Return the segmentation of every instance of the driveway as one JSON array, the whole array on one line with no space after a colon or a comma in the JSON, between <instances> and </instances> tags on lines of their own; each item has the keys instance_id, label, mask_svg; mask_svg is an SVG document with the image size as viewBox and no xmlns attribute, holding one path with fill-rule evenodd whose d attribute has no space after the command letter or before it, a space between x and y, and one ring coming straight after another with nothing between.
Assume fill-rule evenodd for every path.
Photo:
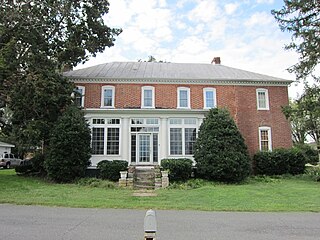
<instances>
[{"instance_id":1,"label":"driveway","mask_svg":"<svg viewBox=\"0 0 320 240\"><path fill-rule=\"evenodd\" d=\"M105 209L86 209L51 207L29 206L20 206L5 204L0 204L0 239L7 240L78 240L98 240L106 239L115 240L119 239L130 240L143 240L143 225L145 210ZM320 213L244 213L189 211L172 211L156 210L158 227L157 240L211 240L209 239L226 240L234 239L241 240L303 240L316 240L320 239Z\"/></svg>"}]
</instances>

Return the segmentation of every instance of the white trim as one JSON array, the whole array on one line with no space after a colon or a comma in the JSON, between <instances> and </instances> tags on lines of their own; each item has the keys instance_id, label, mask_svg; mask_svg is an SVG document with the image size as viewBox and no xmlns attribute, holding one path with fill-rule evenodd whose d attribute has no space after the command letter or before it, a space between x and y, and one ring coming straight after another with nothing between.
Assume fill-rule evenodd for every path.
<instances>
[{"instance_id":1,"label":"white trim","mask_svg":"<svg viewBox=\"0 0 320 240\"><path fill-rule=\"evenodd\" d=\"M155 87L151 86L143 86L141 89L141 108L155 108ZM145 106L144 103L145 105L144 96L144 91L146 90L151 90L152 92L152 102L151 106Z\"/></svg>"},{"instance_id":2,"label":"white trim","mask_svg":"<svg viewBox=\"0 0 320 240\"><path fill-rule=\"evenodd\" d=\"M190 88L186 87L178 87L177 90L177 108L182 109L189 109L191 108L190 101ZM181 104L180 101L180 91L187 91L187 106L185 107L181 107L180 104Z\"/></svg>"},{"instance_id":3,"label":"white trim","mask_svg":"<svg viewBox=\"0 0 320 240\"><path fill-rule=\"evenodd\" d=\"M263 126L261 127L259 127L259 150L262 151L261 140L261 131L267 131L268 133L268 150L271 151L272 151L272 140L271 127Z\"/></svg>"},{"instance_id":4,"label":"white trim","mask_svg":"<svg viewBox=\"0 0 320 240\"><path fill-rule=\"evenodd\" d=\"M101 108L114 108L115 106L115 88L114 86L106 85L104 86L102 86L101 91ZM104 91L107 90L112 90L112 105L110 106L105 106L104 103Z\"/></svg>"},{"instance_id":5,"label":"white trim","mask_svg":"<svg viewBox=\"0 0 320 240\"><path fill-rule=\"evenodd\" d=\"M269 102L268 89L261 88L257 88L259 89L256 89L256 95L257 109L260 110L269 110ZM259 93L264 93L265 95L266 107L260 107L259 102Z\"/></svg>"},{"instance_id":6,"label":"white trim","mask_svg":"<svg viewBox=\"0 0 320 240\"><path fill-rule=\"evenodd\" d=\"M217 106L216 89L214 88L210 88L206 87L208 88L203 88L203 95L204 109L216 108ZM206 98L206 93L208 92L213 92L213 107L209 107L205 104L207 103Z\"/></svg>"}]
</instances>

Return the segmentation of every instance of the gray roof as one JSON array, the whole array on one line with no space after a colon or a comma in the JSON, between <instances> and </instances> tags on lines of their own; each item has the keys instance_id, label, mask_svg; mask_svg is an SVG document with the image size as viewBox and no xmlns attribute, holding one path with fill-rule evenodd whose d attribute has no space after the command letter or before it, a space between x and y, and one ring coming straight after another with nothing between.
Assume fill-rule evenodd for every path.
<instances>
[{"instance_id":1,"label":"gray roof","mask_svg":"<svg viewBox=\"0 0 320 240\"><path fill-rule=\"evenodd\" d=\"M112 62L72 71L64 73L64 76L73 79L95 79L106 80L110 79L115 80L146 80L144 79L159 81L168 79L187 82L189 80L195 81L199 80L206 81L235 81L258 82L275 82L285 84L289 84L293 81L270 76L233 68L218 64L181 63L170 63L148 62Z\"/></svg>"}]
</instances>

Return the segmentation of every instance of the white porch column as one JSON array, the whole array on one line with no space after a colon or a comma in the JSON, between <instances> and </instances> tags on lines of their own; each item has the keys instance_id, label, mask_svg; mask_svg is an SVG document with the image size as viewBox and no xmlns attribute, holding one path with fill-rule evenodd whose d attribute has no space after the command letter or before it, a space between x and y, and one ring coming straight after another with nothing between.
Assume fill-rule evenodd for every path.
<instances>
[{"instance_id":1,"label":"white porch column","mask_svg":"<svg viewBox=\"0 0 320 240\"><path fill-rule=\"evenodd\" d=\"M129 160L130 153L129 155L130 148L129 150L130 142L130 135L129 122L129 118L127 117L123 117L121 127L122 125L121 132L121 152L122 150L121 157L124 159L122 160L127 160L130 164L130 158Z\"/></svg>"},{"instance_id":2,"label":"white porch column","mask_svg":"<svg viewBox=\"0 0 320 240\"><path fill-rule=\"evenodd\" d=\"M160 164L160 160L168 157L168 140L169 142L168 135L168 118L166 117L161 117L160 120L160 133L159 135L160 139L159 144L160 142L159 151L159 162Z\"/></svg>"}]
</instances>

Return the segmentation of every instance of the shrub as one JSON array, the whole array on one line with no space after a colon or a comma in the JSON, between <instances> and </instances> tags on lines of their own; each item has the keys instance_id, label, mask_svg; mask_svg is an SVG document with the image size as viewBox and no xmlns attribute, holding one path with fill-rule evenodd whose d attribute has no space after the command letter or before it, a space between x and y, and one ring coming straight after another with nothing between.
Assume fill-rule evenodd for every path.
<instances>
[{"instance_id":1,"label":"shrub","mask_svg":"<svg viewBox=\"0 0 320 240\"><path fill-rule=\"evenodd\" d=\"M305 168L305 159L302 151L298 149L293 148L291 149L277 149L272 152L259 152L255 154L253 158L254 164L254 168L255 174L262 175L268 175L270 176L275 175L290 174L295 175L303 173Z\"/></svg>"},{"instance_id":2,"label":"shrub","mask_svg":"<svg viewBox=\"0 0 320 240\"><path fill-rule=\"evenodd\" d=\"M194 155L197 168L197 175L200 177L211 180L215 180L223 182L239 182L248 177L251 171L251 163L244 140L234 121L227 110L223 109L211 109L200 127L198 138L196 141Z\"/></svg>"},{"instance_id":3,"label":"shrub","mask_svg":"<svg viewBox=\"0 0 320 240\"><path fill-rule=\"evenodd\" d=\"M318 155L318 151L312 148L310 145L306 144L297 144L299 145L295 145L294 148L297 149L301 150L302 154L303 154L305 159L307 163L313 164L317 164L319 160Z\"/></svg>"},{"instance_id":4,"label":"shrub","mask_svg":"<svg viewBox=\"0 0 320 240\"><path fill-rule=\"evenodd\" d=\"M172 181L183 181L187 180L191 177L192 169L192 163L193 163L191 159L183 158L181 159L165 159L161 160L161 166L164 170L168 170L169 174L169 179Z\"/></svg>"},{"instance_id":5,"label":"shrub","mask_svg":"<svg viewBox=\"0 0 320 240\"><path fill-rule=\"evenodd\" d=\"M105 180L94 178L81 178L77 183L78 185L83 186L97 188L107 188L112 189L116 188L116 187L115 183L111 181Z\"/></svg>"},{"instance_id":6,"label":"shrub","mask_svg":"<svg viewBox=\"0 0 320 240\"><path fill-rule=\"evenodd\" d=\"M19 174L26 174L31 173L33 169L32 164L30 160L24 160L21 165L15 167L15 172Z\"/></svg>"},{"instance_id":7,"label":"shrub","mask_svg":"<svg viewBox=\"0 0 320 240\"><path fill-rule=\"evenodd\" d=\"M77 178L84 177L86 168L90 165L90 150L91 152L90 143L91 139L90 130L87 123L84 118L82 112L74 106L69 106L62 116L58 120L52 131L52 135L50 139L48 154L45 161L45 167L48 173L48 177L57 182L71 182Z\"/></svg>"},{"instance_id":8,"label":"shrub","mask_svg":"<svg viewBox=\"0 0 320 240\"><path fill-rule=\"evenodd\" d=\"M98 163L96 167L100 169L100 178L105 179L107 179L113 181L118 181L120 177L120 171L126 171L128 167L128 162L124 160L112 160L114 161L103 160Z\"/></svg>"},{"instance_id":9,"label":"shrub","mask_svg":"<svg viewBox=\"0 0 320 240\"><path fill-rule=\"evenodd\" d=\"M320 165L315 165L307 164L306 167L305 173L313 179L317 181L320 181Z\"/></svg>"}]
</instances>

